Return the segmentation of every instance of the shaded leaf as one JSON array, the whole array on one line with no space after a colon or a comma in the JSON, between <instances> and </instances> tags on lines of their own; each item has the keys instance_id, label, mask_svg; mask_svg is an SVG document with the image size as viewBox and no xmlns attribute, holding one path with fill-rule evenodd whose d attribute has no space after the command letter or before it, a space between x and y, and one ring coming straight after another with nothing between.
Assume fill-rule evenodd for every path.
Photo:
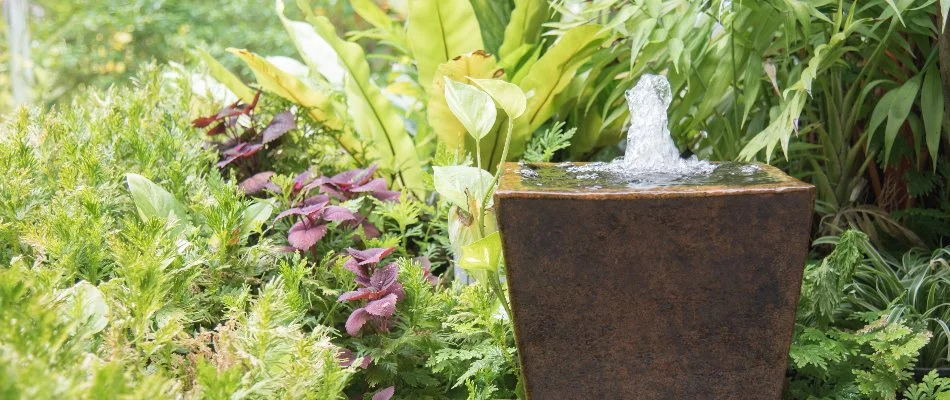
<instances>
[{"instance_id":1,"label":"shaded leaf","mask_svg":"<svg viewBox=\"0 0 950 400\"><path fill-rule=\"evenodd\" d=\"M296 125L293 113L286 111L273 116L274 117L265 129L261 132L263 144L266 144L275 140L291 130L295 129Z\"/></svg>"},{"instance_id":2,"label":"shaded leaf","mask_svg":"<svg viewBox=\"0 0 950 400\"><path fill-rule=\"evenodd\" d=\"M449 78L455 81L464 81L466 77L479 78L491 78L499 71L494 56L482 51L477 51L459 57L441 65L437 69L430 93L427 108L427 119L429 124L438 136L439 140L450 150L464 149L467 133L465 128L449 108L445 98L445 77Z\"/></svg>"}]
</instances>

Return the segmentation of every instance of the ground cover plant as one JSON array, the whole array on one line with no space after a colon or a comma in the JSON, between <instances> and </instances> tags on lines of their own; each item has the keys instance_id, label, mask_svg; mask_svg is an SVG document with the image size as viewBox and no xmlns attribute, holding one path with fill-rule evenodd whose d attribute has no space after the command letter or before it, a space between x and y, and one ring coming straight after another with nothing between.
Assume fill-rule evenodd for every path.
<instances>
[{"instance_id":1,"label":"ground cover plant","mask_svg":"<svg viewBox=\"0 0 950 400\"><path fill-rule=\"evenodd\" d=\"M787 398L947 398L950 381L931 373L917 380L914 368L946 367L950 360L947 232L950 176L944 88L942 40L946 2L933 0L827 1L680 1L414 0L406 3L357 0L332 3L359 18L359 24L334 24L322 3L276 1L266 40L284 43L275 50L239 35L193 42L201 68L135 66L146 70L112 90L78 92L70 104L49 111L23 110L7 116L0 142L0 398L184 397L189 398L523 398L492 198L502 160L575 161L608 159L618 154L627 113L622 94L644 73L664 73L675 88L669 126L683 152L709 159L771 162L818 187L815 238L805 275L788 372Z\"/></svg>"}]
</instances>

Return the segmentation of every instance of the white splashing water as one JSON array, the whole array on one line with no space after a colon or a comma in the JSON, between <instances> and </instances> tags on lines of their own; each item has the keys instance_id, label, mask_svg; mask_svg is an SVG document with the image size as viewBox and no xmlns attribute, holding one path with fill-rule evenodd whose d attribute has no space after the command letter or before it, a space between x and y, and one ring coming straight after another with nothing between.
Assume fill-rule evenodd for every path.
<instances>
[{"instance_id":1,"label":"white splashing water","mask_svg":"<svg viewBox=\"0 0 950 400\"><path fill-rule=\"evenodd\" d=\"M633 174L644 177L655 176L686 176L707 174L715 170L716 166L708 162L698 160L695 156L685 159L680 157L680 153L671 136L668 127L667 111L672 99L671 86L664 76L644 74L634 88L626 92L626 97L630 111L630 126L628 130L626 151L624 157L607 164L593 164L572 167L572 171L580 173L597 171L617 173L628 175Z\"/></svg>"}]
</instances>

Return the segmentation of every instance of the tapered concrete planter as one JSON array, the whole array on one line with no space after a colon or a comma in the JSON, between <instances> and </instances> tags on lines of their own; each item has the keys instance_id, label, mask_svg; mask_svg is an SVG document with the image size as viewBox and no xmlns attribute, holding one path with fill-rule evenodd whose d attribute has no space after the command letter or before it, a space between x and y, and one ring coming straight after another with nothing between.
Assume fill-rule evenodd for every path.
<instances>
[{"instance_id":1,"label":"tapered concrete planter","mask_svg":"<svg viewBox=\"0 0 950 400\"><path fill-rule=\"evenodd\" d=\"M720 179L725 182L656 187L595 181L592 185L552 165L520 166L510 162L505 169L496 197L517 341L529 399L780 399L810 232L815 189L768 166L761 166L755 177Z\"/></svg>"}]
</instances>

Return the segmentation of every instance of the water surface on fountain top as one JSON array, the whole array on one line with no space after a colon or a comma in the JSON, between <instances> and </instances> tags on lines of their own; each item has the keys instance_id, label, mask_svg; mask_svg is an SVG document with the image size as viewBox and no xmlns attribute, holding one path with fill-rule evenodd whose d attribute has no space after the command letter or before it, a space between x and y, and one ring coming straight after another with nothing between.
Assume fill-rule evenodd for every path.
<instances>
[{"instance_id":1,"label":"water surface on fountain top","mask_svg":"<svg viewBox=\"0 0 950 400\"><path fill-rule=\"evenodd\" d=\"M766 165L746 164L731 162L715 163L699 160L695 157L682 158L668 128L667 110L673 98L669 82L665 77L657 75L643 75L635 87L626 93L630 116L625 155L609 163L511 164L507 167L506 178L502 185L502 190L513 189L517 191L538 192L590 193L603 192L686 192L731 191L754 187L765 187L796 186L802 183L787 176L777 169Z\"/></svg>"}]
</instances>

